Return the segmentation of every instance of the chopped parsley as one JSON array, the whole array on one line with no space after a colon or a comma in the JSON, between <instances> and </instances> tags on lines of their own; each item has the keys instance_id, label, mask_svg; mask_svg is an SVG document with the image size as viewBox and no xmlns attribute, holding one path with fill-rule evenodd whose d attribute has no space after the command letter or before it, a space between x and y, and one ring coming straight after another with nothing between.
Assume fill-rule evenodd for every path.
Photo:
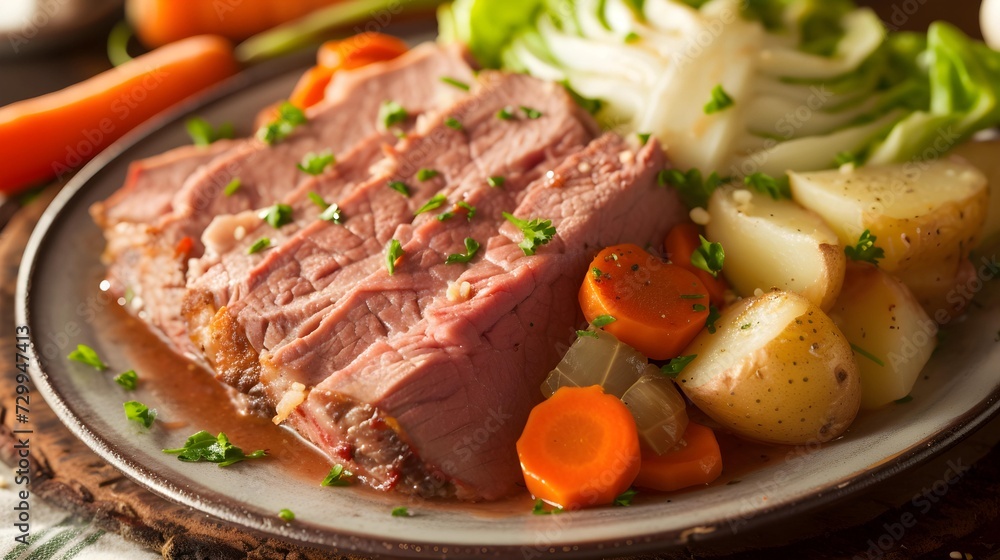
<instances>
[{"instance_id":1,"label":"chopped parsley","mask_svg":"<svg viewBox=\"0 0 1000 560\"><path fill-rule=\"evenodd\" d=\"M564 509L560 508L547 509L543 500L537 499L534 504L532 511L532 514L537 515L543 515L558 514L563 513Z\"/></svg>"},{"instance_id":2,"label":"chopped parsley","mask_svg":"<svg viewBox=\"0 0 1000 560\"><path fill-rule=\"evenodd\" d=\"M292 222L293 209L290 205L282 203L278 203L270 207L262 210L257 214L263 220L276 229Z\"/></svg>"},{"instance_id":3,"label":"chopped parsley","mask_svg":"<svg viewBox=\"0 0 1000 560\"><path fill-rule=\"evenodd\" d=\"M447 117L444 122L446 126L455 130L462 130L463 127L460 121L453 117Z\"/></svg>"},{"instance_id":4,"label":"chopped parsley","mask_svg":"<svg viewBox=\"0 0 1000 560\"><path fill-rule=\"evenodd\" d=\"M410 517L411 515L407 507L403 506L399 506L391 510L391 515L394 517Z\"/></svg>"},{"instance_id":5,"label":"chopped parsley","mask_svg":"<svg viewBox=\"0 0 1000 560\"><path fill-rule=\"evenodd\" d=\"M881 367L885 367L885 363L875 355L852 343L850 345L853 351L859 355L864 357Z\"/></svg>"},{"instance_id":6,"label":"chopped parsley","mask_svg":"<svg viewBox=\"0 0 1000 560\"><path fill-rule=\"evenodd\" d=\"M330 165L336 163L336 158L330 151L318 154L310 152L305 155L302 160L297 166L299 170L312 175L319 175Z\"/></svg>"},{"instance_id":7,"label":"chopped parsley","mask_svg":"<svg viewBox=\"0 0 1000 560\"><path fill-rule=\"evenodd\" d=\"M394 126L405 122L409 116L407 111L397 101L387 100L382 103L379 109L378 116L378 122L383 130L388 130Z\"/></svg>"},{"instance_id":8,"label":"chopped parsley","mask_svg":"<svg viewBox=\"0 0 1000 560\"><path fill-rule=\"evenodd\" d=\"M576 333L578 337L582 337L599 338L599 336L596 332L588 330L577 330Z\"/></svg>"},{"instance_id":9,"label":"chopped parsley","mask_svg":"<svg viewBox=\"0 0 1000 560\"><path fill-rule=\"evenodd\" d=\"M532 120L540 118L543 114L541 112L535 109L525 106L521 106L520 108L527 118Z\"/></svg>"},{"instance_id":10,"label":"chopped parsley","mask_svg":"<svg viewBox=\"0 0 1000 560\"><path fill-rule=\"evenodd\" d=\"M241 179L235 176L224 188L224 196L230 196L237 192L242 186Z\"/></svg>"},{"instance_id":11,"label":"chopped parsley","mask_svg":"<svg viewBox=\"0 0 1000 560\"><path fill-rule=\"evenodd\" d=\"M123 404L126 418L131 421L136 422L146 428L150 428L154 422L156 417L156 412L150 409L145 405L137 401L128 401Z\"/></svg>"},{"instance_id":12,"label":"chopped parsley","mask_svg":"<svg viewBox=\"0 0 1000 560\"><path fill-rule=\"evenodd\" d=\"M721 317L721 313L715 305L709 305L709 314L706 320L706 328L710 334L715 334L717 330L715 323Z\"/></svg>"},{"instance_id":13,"label":"chopped parsley","mask_svg":"<svg viewBox=\"0 0 1000 560\"><path fill-rule=\"evenodd\" d=\"M78 344L76 349L70 353L67 357L70 360L76 361L92 367L100 371L101 370L107 369L108 366L100 359L95 350L88 346L83 344Z\"/></svg>"},{"instance_id":14,"label":"chopped parsley","mask_svg":"<svg viewBox=\"0 0 1000 560\"><path fill-rule=\"evenodd\" d=\"M698 303L692 305L692 310L696 312L702 312L706 310L707 309L705 305Z\"/></svg>"},{"instance_id":15,"label":"chopped parsley","mask_svg":"<svg viewBox=\"0 0 1000 560\"><path fill-rule=\"evenodd\" d=\"M673 379L676 379L683 369L697 357L697 353L691 355L683 356L679 356L672 359L660 369L662 374Z\"/></svg>"},{"instance_id":16,"label":"chopped parsley","mask_svg":"<svg viewBox=\"0 0 1000 560\"><path fill-rule=\"evenodd\" d=\"M704 107L704 114L712 114L726 109L734 104L734 100L726 93L720 83L713 88L711 95L711 99Z\"/></svg>"},{"instance_id":17,"label":"chopped parsley","mask_svg":"<svg viewBox=\"0 0 1000 560\"><path fill-rule=\"evenodd\" d=\"M332 486L341 487L350 485L353 477L353 473L340 464L333 466L330 471L320 484L321 486L326 487Z\"/></svg>"},{"instance_id":18,"label":"chopped parsley","mask_svg":"<svg viewBox=\"0 0 1000 560\"><path fill-rule=\"evenodd\" d=\"M550 220L533 219L529 221L521 220L506 212L502 212L503 217L520 229L524 235L524 239L519 245L525 255L534 255L538 247L551 241L556 233L556 229L552 225Z\"/></svg>"},{"instance_id":19,"label":"chopped parsley","mask_svg":"<svg viewBox=\"0 0 1000 560\"><path fill-rule=\"evenodd\" d=\"M342 224L344 219L342 209L335 203L328 205L320 215L319 218L325 221L331 222L335 224Z\"/></svg>"},{"instance_id":20,"label":"chopped parsley","mask_svg":"<svg viewBox=\"0 0 1000 560\"><path fill-rule=\"evenodd\" d=\"M638 494L638 491L633 488L630 488L615 498L613 505L615 506L626 507L631 505L634 497Z\"/></svg>"},{"instance_id":21,"label":"chopped parsley","mask_svg":"<svg viewBox=\"0 0 1000 560\"><path fill-rule=\"evenodd\" d=\"M603 314L596 317L591 323L597 328L601 328L616 321L617 320L613 315Z\"/></svg>"},{"instance_id":22,"label":"chopped parsley","mask_svg":"<svg viewBox=\"0 0 1000 560\"><path fill-rule=\"evenodd\" d=\"M875 246L875 242L878 238L871 234L870 230L866 229L861 235L858 242L855 246L845 246L844 250L847 257L853 260L858 261L868 262L877 266L878 260L884 258L885 254L882 248Z\"/></svg>"},{"instance_id":23,"label":"chopped parsley","mask_svg":"<svg viewBox=\"0 0 1000 560\"><path fill-rule=\"evenodd\" d=\"M492 188L502 188L505 182L505 178L501 176L492 176L487 178L487 184Z\"/></svg>"},{"instance_id":24,"label":"chopped parsley","mask_svg":"<svg viewBox=\"0 0 1000 560\"><path fill-rule=\"evenodd\" d=\"M471 221L475 215L476 211L476 207L464 201L459 201L455 205L466 210L467 221Z\"/></svg>"},{"instance_id":25,"label":"chopped parsley","mask_svg":"<svg viewBox=\"0 0 1000 560\"><path fill-rule=\"evenodd\" d=\"M597 267L593 267L591 271L592 274L595 279L601 279L604 274L602 270Z\"/></svg>"},{"instance_id":26,"label":"chopped parsley","mask_svg":"<svg viewBox=\"0 0 1000 560\"><path fill-rule=\"evenodd\" d=\"M329 205L319 194L311 190L307 195L311 202L312 202L321 209L325 210Z\"/></svg>"},{"instance_id":27,"label":"chopped parsley","mask_svg":"<svg viewBox=\"0 0 1000 560\"><path fill-rule=\"evenodd\" d=\"M760 193L769 195L773 199L777 200L784 199L790 199L791 195L788 177L784 175L777 179L760 172L758 172L744 177L744 184L750 187L754 190Z\"/></svg>"},{"instance_id":28,"label":"chopped parsley","mask_svg":"<svg viewBox=\"0 0 1000 560\"><path fill-rule=\"evenodd\" d=\"M465 91L470 91L470 85L466 83L453 78L446 76L440 77L440 81L444 83Z\"/></svg>"},{"instance_id":29,"label":"chopped parsley","mask_svg":"<svg viewBox=\"0 0 1000 560\"><path fill-rule=\"evenodd\" d=\"M447 197L443 194L439 193L427 201L424 205L414 212L414 216L437 209L447 203Z\"/></svg>"},{"instance_id":30,"label":"chopped parsley","mask_svg":"<svg viewBox=\"0 0 1000 560\"><path fill-rule=\"evenodd\" d=\"M466 249L465 253L449 254L444 262L447 264L462 263L468 263L475 255L480 248L480 244L472 238L465 238L464 243Z\"/></svg>"},{"instance_id":31,"label":"chopped parsley","mask_svg":"<svg viewBox=\"0 0 1000 560\"><path fill-rule=\"evenodd\" d=\"M272 121L258 130L257 135L258 139L267 144L273 144L282 140L292 133L295 128L308 121L305 114L298 108L286 101L281 104L277 110L278 116Z\"/></svg>"},{"instance_id":32,"label":"chopped parsley","mask_svg":"<svg viewBox=\"0 0 1000 560\"><path fill-rule=\"evenodd\" d=\"M514 114L510 107L504 107L497 112L497 118L504 120L514 120Z\"/></svg>"},{"instance_id":33,"label":"chopped parsley","mask_svg":"<svg viewBox=\"0 0 1000 560\"><path fill-rule=\"evenodd\" d=\"M723 269L725 255L724 250L721 244L716 242L710 242L704 238L704 236L699 235L701 244L692 254L690 260L692 265L713 275L713 277L717 277L719 272Z\"/></svg>"},{"instance_id":34,"label":"chopped parsley","mask_svg":"<svg viewBox=\"0 0 1000 560\"><path fill-rule=\"evenodd\" d=\"M640 146L645 146L647 143L652 134L648 133L637 133L637 136L640 142Z\"/></svg>"},{"instance_id":35,"label":"chopped parsley","mask_svg":"<svg viewBox=\"0 0 1000 560\"><path fill-rule=\"evenodd\" d=\"M247 254L254 254L271 246L271 242L270 238L264 237L259 239L254 243L247 249Z\"/></svg>"},{"instance_id":36,"label":"chopped parsley","mask_svg":"<svg viewBox=\"0 0 1000 560\"><path fill-rule=\"evenodd\" d=\"M641 37L635 32L630 32L624 36L624 42L628 44L640 41Z\"/></svg>"},{"instance_id":37,"label":"chopped parsley","mask_svg":"<svg viewBox=\"0 0 1000 560\"><path fill-rule=\"evenodd\" d=\"M409 187L404 183L400 181L391 181L388 183L388 187L398 192L404 196L409 197L411 196L411 192Z\"/></svg>"},{"instance_id":38,"label":"chopped parsley","mask_svg":"<svg viewBox=\"0 0 1000 560\"><path fill-rule=\"evenodd\" d=\"M718 186L729 181L729 179L720 178L716 172L712 172L708 177L703 180L701 172L695 167L686 172L674 169L664 170L658 174L658 183L663 186L669 185L675 188L685 205L690 208L707 207L708 201L711 195Z\"/></svg>"},{"instance_id":39,"label":"chopped parsley","mask_svg":"<svg viewBox=\"0 0 1000 560\"><path fill-rule=\"evenodd\" d=\"M416 175L417 180L422 181L426 181L434 178L440 175L439 171L432 169L425 168L421 168Z\"/></svg>"},{"instance_id":40,"label":"chopped parsley","mask_svg":"<svg viewBox=\"0 0 1000 560\"><path fill-rule=\"evenodd\" d=\"M136 372L133 370L128 370L114 377L113 380L119 385L125 389L130 391L136 389L138 377Z\"/></svg>"},{"instance_id":41,"label":"chopped parsley","mask_svg":"<svg viewBox=\"0 0 1000 560\"><path fill-rule=\"evenodd\" d=\"M291 522L295 519L295 515L289 508L284 508L279 511L278 516L283 520L287 522Z\"/></svg>"},{"instance_id":42,"label":"chopped parsley","mask_svg":"<svg viewBox=\"0 0 1000 560\"><path fill-rule=\"evenodd\" d=\"M405 253L402 248L400 241L392 239L387 246L386 259L386 265L389 275L393 275L395 271L396 261L404 255Z\"/></svg>"},{"instance_id":43,"label":"chopped parsley","mask_svg":"<svg viewBox=\"0 0 1000 560\"><path fill-rule=\"evenodd\" d=\"M257 450L251 453L247 454L239 447L232 444L224 433L220 432L217 437L203 430L188 437L183 446L175 449L164 449L163 452L168 454L177 455L179 460L186 462L209 462L218 464L222 468L246 460L261 458L267 455L266 450Z\"/></svg>"},{"instance_id":44,"label":"chopped parsley","mask_svg":"<svg viewBox=\"0 0 1000 560\"><path fill-rule=\"evenodd\" d=\"M215 128L207 121L200 117L195 117L187 120L185 124L188 132L194 144L198 146L207 146L221 139L230 139L234 137L234 130L231 123L224 123Z\"/></svg>"}]
</instances>

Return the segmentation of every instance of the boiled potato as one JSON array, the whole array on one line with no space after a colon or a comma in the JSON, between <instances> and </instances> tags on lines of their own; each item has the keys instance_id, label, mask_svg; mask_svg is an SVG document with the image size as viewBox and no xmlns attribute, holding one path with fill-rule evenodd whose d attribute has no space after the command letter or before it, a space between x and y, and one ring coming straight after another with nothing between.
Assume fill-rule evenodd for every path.
<instances>
[{"instance_id":1,"label":"boiled potato","mask_svg":"<svg viewBox=\"0 0 1000 560\"><path fill-rule=\"evenodd\" d=\"M826 441L841 435L855 418L860 406L860 386L858 368L850 346L831 319L805 297L791 292L773 291L758 297L746 298L726 309L717 323L716 333L704 330L684 353L697 355L680 373L677 380L682 390L695 405L727 429L741 436L765 442L794 445Z\"/></svg>"},{"instance_id":2,"label":"boiled potato","mask_svg":"<svg viewBox=\"0 0 1000 560\"><path fill-rule=\"evenodd\" d=\"M861 406L866 409L874 409L907 396L934 349L936 341L937 325L926 313L904 284L874 266L859 262L849 267L840 297L830 312L830 316L850 342L854 345L861 378Z\"/></svg>"},{"instance_id":3,"label":"boiled potato","mask_svg":"<svg viewBox=\"0 0 1000 560\"><path fill-rule=\"evenodd\" d=\"M789 200L775 200L768 195L730 187L717 189L710 199L708 210L711 217L706 227L707 238L722 244L726 252L724 271L726 278L740 295L751 296L758 289L766 291L776 288L801 294L823 309L829 308L837 298L843 279L846 259L836 234L820 217Z\"/></svg>"},{"instance_id":4,"label":"boiled potato","mask_svg":"<svg viewBox=\"0 0 1000 560\"><path fill-rule=\"evenodd\" d=\"M982 236L982 244L994 244L1000 241L1000 193L996 190L1000 189L1000 140L978 142L970 141L957 146L951 153L964 159L981 171L986 176L990 195L990 200ZM996 26L1000 29L1000 21Z\"/></svg>"},{"instance_id":5,"label":"boiled potato","mask_svg":"<svg viewBox=\"0 0 1000 560\"><path fill-rule=\"evenodd\" d=\"M823 217L845 245L855 245L866 228L877 237L876 246L884 250L886 256L878 263L882 268L902 279L931 314L959 281L962 264L980 237L989 201L985 176L971 165L957 158L903 164L805 173L788 173L794 199Z\"/></svg>"}]
</instances>

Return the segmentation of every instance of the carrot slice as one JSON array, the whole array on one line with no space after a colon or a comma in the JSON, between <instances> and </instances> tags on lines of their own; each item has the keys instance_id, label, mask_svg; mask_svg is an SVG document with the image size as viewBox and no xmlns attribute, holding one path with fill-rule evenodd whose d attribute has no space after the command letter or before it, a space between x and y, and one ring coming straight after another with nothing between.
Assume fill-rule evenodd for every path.
<instances>
[{"instance_id":1,"label":"carrot slice","mask_svg":"<svg viewBox=\"0 0 1000 560\"><path fill-rule=\"evenodd\" d=\"M674 226L668 234L665 241L665 248L667 255L671 262L692 272L699 278L708 290L712 304L721 308L725 303L725 292L729 287L723 276L714 277L708 272L691 264L691 257L701 244L699 237L699 227L693 223L683 223Z\"/></svg>"},{"instance_id":2,"label":"carrot slice","mask_svg":"<svg viewBox=\"0 0 1000 560\"><path fill-rule=\"evenodd\" d=\"M658 456L651 450L644 451L640 469L634 483L637 486L662 491L673 491L692 486L707 484L715 480L722 472L722 459L720 449L714 433L710 428L690 422L681 440L672 450Z\"/></svg>"},{"instance_id":3,"label":"carrot slice","mask_svg":"<svg viewBox=\"0 0 1000 560\"><path fill-rule=\"evenodd\" d=\"M708 316L710 299L706 288L696 275L678 265L668 264L635 245L625 244L605 248L593 260L579 294L580 303L586 319L592 323L603 315L613 317L614 321L605 325L604 329L650 358L661 360L676 357L704 327Z\"/></svg>"},{"instance_id":4,"label":"carrot slice","mask_svg":"<svg viewBox=\"0 0 1000 560\"><path fill-rule=\"evenodd\" d=\"M373 61L388 60L395 58L406 52L408 48L407 44L400 39L392 36L375 32L364 32L342 40L328 41L322 44L317 53L317 62L319 66L331 69L351 69L361 67Z\"/></svg>"},{"instance_id":5,"label":"carrot slice","mask_svg":"<svg viewBox=\"0 0 1000 560\"><path fill-rule=\"evenodd\" d=\"M304 109L316 104L323 100L326 88L331 80L335 70L320 66L314 66L306 71L301 77L289 97L288 101L299 108Z\"/></svg>"},{"instance_id":6,"label":"carrot slice","mask_svg":"<svg viewBox=\"0 0 1000 560\"><path fill-rule=\"evenodd\" d=\"M618 398L605 394L599 386L586 387L564 387L532 410L522 434L516 445L527 487L534 497L565 509L574 509L609 504L632 484L639 468L641 454L635 422L630 412Z\"/></svg>"}]
</instances>

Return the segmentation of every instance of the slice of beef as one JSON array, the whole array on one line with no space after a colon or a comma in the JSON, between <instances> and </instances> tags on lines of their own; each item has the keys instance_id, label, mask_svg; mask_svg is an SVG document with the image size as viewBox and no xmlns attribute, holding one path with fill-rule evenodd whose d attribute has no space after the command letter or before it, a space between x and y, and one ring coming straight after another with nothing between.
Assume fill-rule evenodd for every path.
<instances>
[{"instance_id":1,"label":"slice of beef","mask_svg":"<svg viewBox=\"0 0 1000 560\"><path fill-rule=\"evenodd\" d=\"M180 351L189 355L198 355L189 340L180 312L186 284L187 261L202 254L201 235L206 226L218 215L234 214L272 204L296 188L299 182L310 178L296 168L304 154L329 150L343 155L361 140L377 135L386 143L397 140L393 132L378 130L376 123L382 101L393 99L406 107L412 117L402 130L409 130L419 115L453 99L463 92L439 80L442 75L471 80L472 72L462 50L426 45L391 61L339 74L326 105L309 115L309 122L299 127L287 138L269 147L256 139L247 140L188 177L171 202L172 211L151 224L117 224L104 231L109 245L105 254L113 289L120 293L130 291L135 295L131 308ZM242 186L230 196L224 195L225 186L238 177Z\"/></svg>"},{"instance_id":2,"label":"slice of beef","mask_svg":"<svg viewBox=\"0 0 1000 560\"><path fill-rule=\"evenodd\" d=\"M452 253L463 253L465 237L486 241L496 233L496 221L503 210L516 207L529 185L591 139L592 120L581 112L561 87L522 75L482 73L472 95L431 118L379 166L384 170L339 201L347 218L343 226L316 220L264 257L248 255L242 250L232 252L223 259L223 264L194 281L185 308L191 334L200 342L219 376L244 391L251 391L257 380L256 368L247 369L255 353L276 351L284 344L316 329L314 336L328 336L322 325L337 324L345 311L361 305L362 293L379 287L363 281L385 265L384 247L392 237L406 243L414 226L421 241ZM338 330L339 345L312 357L346 365L366 347L361 342ZM534 103L543 116L537 119L501 120L496 115L500 109ZM462 267L445 266L442 260L429 290L437 290L459 274ZM415 217L415 213L434 195L441 195L450 203ZM412 187L412 196L404 197L386 186L390 181L403 181ZM414 176L422 168L436 170L440 175L424 182ZM475 207L475 217L468 221L466 209L452 206L460 200ZM273 382L268 389L272 406L282 395ZM320 209L296 205L296 212L310 212L314 220ZM442 223L436 215L449 209L457 215ZM291 379L311 386L323 377ZM490 186L490 178L503 177L503 185ZM457 131L450 118L463 124Z\"/></svg>"},{"instance_id":3,"label":"slice of beef","mask_svg":"<svg viewBox=\"0 0 1000 560\"><path fill-rule=\"evenodd\" d=\"M637 152L618 136L609 135L595 141L532 186L514 213L517 217L551 219L557 236L533 256L525 256L519 246L521 231L490 216L499 231L455 281L470 283L470 299L449 298L444 289L428 290L445 255L452 249L424 244L418 235L406 247L407 253L392 277L383 271L365 283L368 320L354 313L341 326L346 329L381 324L389 337L373 328L364 334L373 342L345 368L330 351L329 337L313 336L311 349L292 344L266 357L263 380L315 378L320 371L328 377L313 388L291 417L293 427L342 461L345 457L376 485L427 495L455 495L468 499L494 499L514 492L521 477L514 447L531 407L542 399L538 386L568 346L581 322L576 295L591 256L604 246L628 241L642 245L659 243L670 227L684 219L685 211L674 192L657 185L656 174L665 165L660 146L652 141ZM417 319L407 329L392 329L404 314ZM366 418L360 426L351 423Z\"/></svg>"}]
</instances>

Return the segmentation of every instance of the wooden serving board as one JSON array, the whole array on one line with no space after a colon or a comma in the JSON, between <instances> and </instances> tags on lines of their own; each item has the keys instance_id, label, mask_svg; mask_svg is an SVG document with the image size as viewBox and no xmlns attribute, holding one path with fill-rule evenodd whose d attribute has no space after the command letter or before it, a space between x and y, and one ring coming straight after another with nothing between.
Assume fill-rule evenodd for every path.
<instances>
[{"instance_id":1,"label":"wooden serving board","mask_svg":"<svg viewBox=\"0 0 1000 560\"><path fill-rule=\"evenodd\" d=\"M977 559L1000 557L1000 421L994 420L969 438L928 463L897 476L839 504L756 531L656 555L669 560L691 559L856 558L869 559L949 558L952 552L970 553ZM32 495L74 513L147 548L161 552L164 558L259 559L301 559L350 557L301 547L250 532L153 494L122 475L73 436L39 397L31 400ZM0 353L5 356L14 355L14 292L20 259L33 226L57 190L52 187L14 216L0 234ZM15 383L13 374L0 376L0 458L9 464L15 463L13 398Z\"/></svg>"}]
</instances>

